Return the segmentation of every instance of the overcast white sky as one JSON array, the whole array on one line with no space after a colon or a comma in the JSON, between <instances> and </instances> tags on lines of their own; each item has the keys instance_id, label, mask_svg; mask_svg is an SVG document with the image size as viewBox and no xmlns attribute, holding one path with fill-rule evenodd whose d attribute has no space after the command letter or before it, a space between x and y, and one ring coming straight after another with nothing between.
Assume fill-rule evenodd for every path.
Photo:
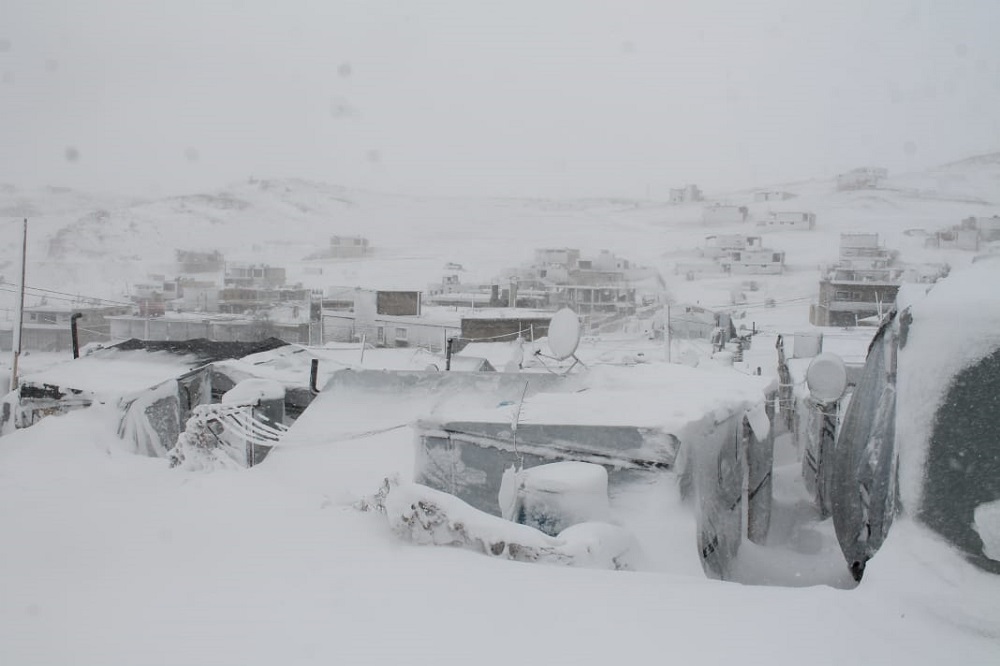
<instances>
[{"instance_id":1,"label":"overcast white sky","mask_svg":"<svg viewBox=\"0 0 1000 666\"><path fill-rule=\"evenodd\" d=\"M617 0L421 0L213 1L5 0L0 6L0 182L28 185L50 184L151 196L210 188L248 177L300 176L388 191L548 196L605 195L641 196L653 189L698 182L704 187L745 186L828 175L859 165L878 164L899 172L1000 149L1000 1L845 0L814 2L791 0L682 2Z\"/></svg>"}]
</instances>

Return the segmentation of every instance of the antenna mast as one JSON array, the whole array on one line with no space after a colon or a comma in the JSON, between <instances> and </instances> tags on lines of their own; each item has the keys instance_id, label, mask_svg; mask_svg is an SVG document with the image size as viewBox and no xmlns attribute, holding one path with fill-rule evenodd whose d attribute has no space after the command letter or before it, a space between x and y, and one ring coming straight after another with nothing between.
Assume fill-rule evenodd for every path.
<instances>
[{"instance_id":1,"label":"antenna mast","mask_svg":"<svg viewBox=\"0 0 1000 666\"><path fill-rule=\"evenodd\" d=\"M27 217L23 221L23 231L19 296L16 311L16 327L13 331L12 344L12 362L10 382L10 391L18 389L18 370L19 358L21 353L25 286L26 264L27 234Z\"/></svg>"}]
</instances>

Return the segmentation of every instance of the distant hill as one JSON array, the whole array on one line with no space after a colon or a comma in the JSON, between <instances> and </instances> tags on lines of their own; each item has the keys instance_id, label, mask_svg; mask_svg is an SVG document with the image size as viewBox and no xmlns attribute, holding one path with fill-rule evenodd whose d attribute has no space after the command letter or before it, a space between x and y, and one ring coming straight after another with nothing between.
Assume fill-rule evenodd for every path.
<instances>
[{"instance_id":1,"label":"distant hill","mask_svg":"<svg viewBox=\"0 0 1000 666\"><path fill-rule=\"evenodd\" d=\"M461 263L468 273L463 279L487 281L505 268L529 260L534 247L571 246L593 251L605 248L645 265L662 264L666 253L699 245L706 235L720 230L701 227L701 204L670 205L663 201L615 199L567 200L409 197L354 190L335 185L300 179L251 179L212 191L183 196L140 200L89 194L62 188L23 190L7 185L0 187L0 210L8 229L0 242L0 274L10 283L15 272L20 243L16 220L30 217L29 284L107 298L120 298L129 283L144 280L149 272L172 274L175 249L221 250L228 260L261 262L288 266L290 278L317 287L391 282L421 288L443 276L445 262ZM958 222L962 217L1000 213L1000 153L972 157L914 174L892 174L880 190L837 192L833 180L815 179L775 186L797 196L784 202L754 203L751 190L708 193L709 199L746 205L758 220L772 210L810 210L818 215L817 233L767 239L789 251L789 263L807 266L830 258L840 231L876 230L890 243L902 238L902 231L917 227L938 228ZM369 260L304 262L336 234L364 234L376 250ZM749 233L757 231L751 222L742 228Z\"/></svg>"}]
</instances>

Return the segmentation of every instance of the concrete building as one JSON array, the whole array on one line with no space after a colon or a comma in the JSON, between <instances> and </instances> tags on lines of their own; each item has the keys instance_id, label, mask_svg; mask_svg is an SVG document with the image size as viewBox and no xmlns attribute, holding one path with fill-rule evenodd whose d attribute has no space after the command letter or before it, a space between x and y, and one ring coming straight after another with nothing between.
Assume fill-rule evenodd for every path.
<instances>
[{"instance_id":1,"label":"concrete building","mask_svg":"<svg viewBox=\"0 0 1000 666\"><path fill-rule=\"evenodd\" d=\"M371 255L371 247L369 239L359 235L351 236L333 235L330 240L328 256L332 258L361 258Z\"/></svg>"},{"instance_id":2,"label":"concrete building","mask_svg":"<svg viewBox=\"0 0 1000 666\"><path fill-rule=\"evenodd\" d=\"M791 193L783 191L776 191L773 190L769 191L759 191L754 193L754 202L765 202L782 201L794 198L796 196Z\"/></svg>"},{"instance_id":3,"label":"concrete building","mask_svg":"<svg viewBox=\"0 0 1000 666\"><path fill-rule=\"evenodd\" d=\"M511 286L500 295L500 300L511 306L550 309L570 308L581 315L617 316L634 313L636 306L636 289L629 275L635 275L647 279L649 275L623 258L607 250L600 251L597 255L584 258L576 248L543 248L535 251L533 264L513 271L506 281Z\"/></svg>"},{"instance_id":4,"label":"concrete building","mask_svg":"<svg viewBox=\"0 0 1000 666\"><path fill-rule=\"evenodd\" d=\"M714 260L723 271L735 274L782 274L784 267L785 253L763 246L762 237L739 234L719 234L706 237L706 245L700 251L703 256Z\"/></svg>"},{"instance_id":5,"label":"concrete building","mask_svg":"<svg viewBox=\"0 0 1000 666\"><path fill-rule=\"evenodd\" d=\"M274 321L269 318L254 318L202 313L172 314L160 317L146 317L127 315L108 317L111 338L117 340L134 338L146 341L181 341L195 339L204 339L216 342L257 342L272 338L276 338L288 343L315 344L319 343L319 323Z\"/></svg>"},{"instance_id":6,"label":"concrete building","mask_svg":"<svg viewBox=\"0 0 1000 666\"><path fill-rule=\"evenodd\" d=\"M699 202L703 200L703 194L696 184L689 184L681 188L670 188L668 201L673 204L677 204Z\"/></svg>"},{"instance_id":7,"label":"concrete building","mask_svg":"<svg viewBox=\"0 0 1000 666\"><path fill-rule=\"evenodd\" d=\"M363 340L377 347L419 347L437 351L444 350L447 338L459 336L460 330L460 319L456 311L446 308L424 308L420 291L382 290L355 288L353 292L353 304L350 310L323 310L323 342L353 342Z\"/></svg>"},{"instance_id":8,"label":"concrete building","mask_svg":"<svg viewBox=\"0 0 1000 666\"><path fill-rule=\"evenodd\" d=\"M769 212L765 218L758 221L757 226L765 227L771 230L779 231L786 230L813 230L815 227L816 218L815 214L810 212L790 211Z\"/></svg>"},{"instance_id":9,"label":"concrete building","mask_svg":"<svg viewBox=\"0 0 1000 666\"><path fill-rule=\"evenodd\" d=\"M176 256L179 272L191 274L220 272L224 269L225 263L224 256L218 251L176 250Z\"/></svg>"},{"instance_id":10,"label":"concrete building","mask_svg":"<svg viewBox=\"0 0 1000 666\"><path fill-rule=\"evenodd\" d=\"M841 234L838 264L828 268L820 282L818 299L810 308L810 323L820 326L856 326L860 320L888 312L903 281L903 269L894 265L896 255L880 245L878 233L849 233Z\"/></svg>"},{"instance_id":11,"label":"concrete building","mask_svg":"<svg viewBox=\"0 0 1000 666\"><path fill-rule=\"evenodd\" d=\"M226 264L224 279L224 286L229 287L265 289L273 289L286 285L286 270L282 267L276 267L265 264L235 263Z\"/></svg>"},{"instance_id":12,"label":"concrete building","mask_svg":"<svg viewBox=\"0 0 1000 666\"><path fill-rule=\"evenodd\" d=\"M780 274L784 271L785 253L768 248L761 247L750 249L730 252L728 256L719 260L724 270L733 274Z\"/></svg>"},{"instance_id":13,"label":"concrete building","mask_svg":"<svg viewBox=\"0 0 1000 666\"><path fill-rule=\"evenodd\" d=\"M986 242L1000 241L1000 215L995 215L988 217L981 216L972 218L974 226L979 232L981 241Z\"/></svg>"},{"instance_id":14,"label":"concrete building","mask_svg":"<svg viewBox=\"0 0 1000 666\"><path fill-rule=\"evenodd\" d=\"M82 315L77 318L78 338L80 346L93 342L108 342L112 337L111 327L107 318L128 313L133 309L126 305L116 305L108 306L66 303L62 304L25 307L21 341L22 351L72 352L71 319L76 312ZM0 348L7 351L12 349L14 322L4 322L5 326L0 329Z\"/></svg>"},{"instance_id":15,"label":"concrete building","mask_svg":"<svg viewBox=\"0 0 1000 666\"><path fill-rule=\"evenodd\" d=\"M925 247L941 249L946 249L972 251L979 250L980 233L978 229L953 228L947 230L939 231L925 239Z\"/></svg>"},{"instance_id":16,"label":"concrete building","mask_svg":"<svg viewBox=\"0 0 1000 666\"><path fill-rule=\"evenodd\" d=\"M810 323L819 326L857 326L861 320L888 312L892 307L901 284L897 279L888 277L882 280L862 281L832 277L820 281L818 301L810 307Z\"/></svg>"},{"instance_id":17,"label":"concrete building","mask_svg":"<svg viewBox=\"0 0 1000 666\"><path fill-rule=\"evenodd\" d=\"M709 226L732 224L741 224L747 221L749 213L748 208L744 206L717 204L704 207L702 214L702 224Z\"/></svg>"},{"instance_id":18,"label":"concrete building","mask_svg":"<svg viewBox=\"0 0 1000 666\"><path fill-rule=\"evenodd\" d=\"M877 189L889 175L887 169L879 167L862 167L844 173L837 176L836 181L837 189L841 191L845 191L871 189Z\"/></svg>"}]
</instances>

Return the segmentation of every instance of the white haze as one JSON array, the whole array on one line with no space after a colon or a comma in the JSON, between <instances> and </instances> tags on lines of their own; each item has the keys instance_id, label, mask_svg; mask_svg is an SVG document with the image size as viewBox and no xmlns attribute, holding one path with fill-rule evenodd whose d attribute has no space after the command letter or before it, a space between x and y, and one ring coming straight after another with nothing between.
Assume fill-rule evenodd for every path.
<instances>
[{"instance_id":1,"label":"white haze","mask_svg":"<svg viewBox=\"0 0 1000 666\"><path fill-rule=\"evenodd\" d=\"M160 195L214 187L250 176L300 176L358 187L412 193L557 196L610 195L641 197L664 187L695 181L708 188L770 183L836 173L859 165L878 164L900 172L1000 149L1000 4L991 0L942 3L910 1L804 3L786 0L680 3L511 0L483 4L464 0L284 2L169 2L7 0L0 9L0 181L24 186L53 185L143 195Z\"/></svg>"}]
</instances>

